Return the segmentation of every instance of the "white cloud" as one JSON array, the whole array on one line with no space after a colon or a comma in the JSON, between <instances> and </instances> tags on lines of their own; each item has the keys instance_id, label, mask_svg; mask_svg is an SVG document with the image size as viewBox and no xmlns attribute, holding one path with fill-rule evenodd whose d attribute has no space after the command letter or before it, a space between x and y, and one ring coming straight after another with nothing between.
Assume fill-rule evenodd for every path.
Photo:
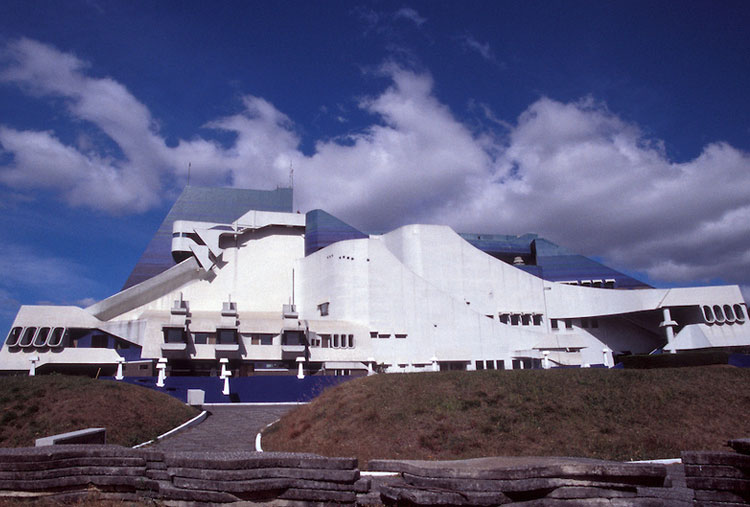
<instances>
[{"instance_id":1,"label":"white cloud","mask_svg":"<svg viewBox=\"0 0 750 507\"><path fill-rule=\"evenodd\" d=\"M471 35L467 34L463 34L457 38L461 45L467 50L477 53L485 60L501 67L504 66L498 60L489 43L487 42L481 42Z\"/></svg>"},{"instance_id":2,"label":"white cloud","mask_svg":"<svg viewBox=\"0 0 750 507\"><path fill-rule=\"evenodd\" d=\"M263 98L247 95L238 113L207 122L206 127L236 134L228 147L197 135L168 148L147 108L114 79L89 77L85 62L37 42L22 40L9 46L10 63L0 74L0 79L24 87L30 94L62 98L70 115L97 127L117 144L124 156L117 159L97 152L79 138L81 149L63 143L54 132L20 130L0 125L0 146L13 157L11 164L0 168L0 182L14 189L54 188L70 203L111 211L134 212L156 205L162 192L162 180L186 177L188 163L192 163L192 183L219 184L228 179L241 187L270 188L286 182L290 163L294 164L297 207L304 210L320 207L361 228L385 230L409 222L447 223L462 231L512 233L537 232L580 253L599 255L616 266L644 272L657 279L675 282L722 279L750 287L750 155L723 143L708 144L696 159L679 164L669 159L660 141L647 138L637 125L626 122L590 97L569 104L541 97L513 122L497 118L486 103L478 107L489 124L483 128L465 124L434 96L432 77L390 64L380 70L391 79L391 85L379 94L360 100L359 107L376 118L368 128L351 133L344 139L319 141L311 155L303 155L293 121ZM491 130L500 124L502 136Z\"/></svg>"},{"instance_id":3,"label":"white cloud","mask_svg":"<svg viewBox=\"0 0 750 507\"><path fill-rule=\"evenodd\" d=\"M405 19L410 21L419 26L423 25L426 21L425 17L420 16L418 12L414 9L409 7L403 7L397 11L393 16L397 19Z\"/></svg>"}]
</instances>

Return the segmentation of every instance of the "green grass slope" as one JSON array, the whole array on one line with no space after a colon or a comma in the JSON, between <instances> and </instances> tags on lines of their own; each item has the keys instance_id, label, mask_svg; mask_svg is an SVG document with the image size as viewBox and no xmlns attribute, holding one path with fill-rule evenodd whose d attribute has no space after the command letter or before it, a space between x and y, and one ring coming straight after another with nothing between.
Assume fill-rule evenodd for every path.
<instances>
[{"instance_id":1,"label":"green grass slope","mask_svg":"<svg viewBox=\"0 0 750 507\"><path fill-rule=\"evenodd\" d=\"M681 450L722 449L730 438L750 437L750 370L722 366L652 370L611 370L589 369L452 372L381 375L353 380L328 390L308 405L297 408L264 433L263 449L312 452L332 456L358 456L361 467L371 458L414 459L455 459L499 455L534 455L579 456L618 460L628 460L679 457Z\"/></svg>"},{"instance_id":2,"label":"green grass slope","mask_svg":"<svg viewBox=\"0 0 750 507\"><path fill-rule=\"evenodd\" d=\"M82 377L58 375L0 377L0 447L33 446L36 438L92 427L105 427L107 431L107 443L131 446L151 439L173 428L197 415L199 411L167 395L145 388L119 382L99 380Z\"/></svg>"}]
</instances>

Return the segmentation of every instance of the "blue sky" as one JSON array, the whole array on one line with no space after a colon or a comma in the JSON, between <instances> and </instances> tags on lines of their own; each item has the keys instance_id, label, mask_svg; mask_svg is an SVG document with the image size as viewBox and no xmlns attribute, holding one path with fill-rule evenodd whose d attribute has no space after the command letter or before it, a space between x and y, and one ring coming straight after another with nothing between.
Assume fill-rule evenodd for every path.
<instances>
[{"instance_id":1,"label":"blue sky","mask_svg":"<svg viewBox=\"0 0 750 507\"><path fill-rule=\"evenodd\" d=\"M750 284L750 5L745 1L648 2L554 1L526 2L308 2L138 2L4 0L0 28L0 336L5 334L20 303L87 304L118 291L186 180L190 164L192 184L269 188L287 184L290 164L295 171L295 206L303 211L321 207L363 230L386 230L409 222L446 223L463 232L536 233L661 286L718 283L740 284L747 300Z\"/></svg>"}]
</instances>

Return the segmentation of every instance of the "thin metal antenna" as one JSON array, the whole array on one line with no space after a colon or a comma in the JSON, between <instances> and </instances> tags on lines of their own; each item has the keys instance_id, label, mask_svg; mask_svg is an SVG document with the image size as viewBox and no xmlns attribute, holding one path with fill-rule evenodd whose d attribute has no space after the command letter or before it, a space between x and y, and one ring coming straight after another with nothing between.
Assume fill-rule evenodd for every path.
<instances>
[{"instance_id":1,"label":"thin metal antenna","mask_svg":"<svg viewBox=\"0 0 750 507\"><path fill-rule=\"evenodd\" d=\"M187 185L188 187L190 183L191 167L191 162L189 162L188 169Z\"/></svg>"},{"instance_id":2,"label":"thin metal antenna","mask_svg":"<svg viewBox=\"0 0 750 507\"><path fill-rule=\"evenodd\" d=\"M290 187L293 191L294 181L294 172L293 165L292 161L290 161L290 165L289 184Z\"/></svg>"}]
</instances>

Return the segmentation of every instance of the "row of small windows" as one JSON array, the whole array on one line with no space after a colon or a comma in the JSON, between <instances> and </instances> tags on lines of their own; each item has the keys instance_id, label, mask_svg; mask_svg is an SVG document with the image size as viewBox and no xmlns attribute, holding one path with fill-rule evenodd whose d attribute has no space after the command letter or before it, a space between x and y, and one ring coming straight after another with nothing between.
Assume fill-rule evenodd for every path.
<instances>
[{"instance_id":1,"label":"row of small windows","mask_svg":"<svg viewBox=\"0 0 750 507\"><path fill-rule=\"evenodd\" d=\"M390 333L384 333L386 332L381 333L377 331L371 331L369 336L373 339L388 339L393 335ZM406 339L408 334L404 333L394 333L393 336L398 339Z\"/></svg>"},{"instance_id":2,"label":"row of small windows","mask_svg":"<svg viewBox=\"0 0 750 507\"><path fill-rule=\"evenodd\" d=\"M558 283L570 285L577 285L589 287L602 288L606 288L611 289L615 288L615 279L608 279L604 280L597 279L593 280L582 280L562 281Z\"/></svg>"},{"instance_id":3,"label":"row of small windows","mask_svg":"<svg viewBox=\"0 0 750 507\"><path fill-rule=\"evenodd\" d=\"M708 323L715 323L720 324L725 323L734 323L743 324L746 318L746 312L742 304L737 304L731 305L727 304L722 305L714 305L712 306L706 305L702 307L704 319Z\"/></svg>"},{"instance_id":4,"label":"row of small windows","mask_svg":"<svg viewBox=\"0 0 750 507\"><path fill-rule=\"evenodd\" d=\"M20 327L12 328L5 342L8 347L35 348L56 348L64 346L64 341L67 334L66 328L62 327L37 327L31 326L26 328Z\"/></svg>"},{"instance_id":5,"label":"row of small windows","mask_svg":"<svg viewBox=\"0 0 750 507\"><path fill-rule=\"evenodd\" d=\"M475 360L475 369L478 370L485 370L483 369L492 370L496 369L501 370L505 370L505 365L504 360Z\"/></svg>"},{"instance_id":6,"label":"row of small windows","mask_svg":"<svg viewBox=\"0 0 750 507\"><path fill-rule=\"evenodd\" d=\"M354 348L354 334L321 334L316 338L311 338L311 347L330 348Z\"/></svg>"},{"instance_id":7,"label":"row of small windows","mask_svg":"<svg viewBox=\"0 0 750 507\"><path fill-rule=\"evenodd\" d=\"M550 319L551 330L558 330L564 328L568 330L573 329L573 319ZM599 323L598 318L594 317L585 317L580 319L580 328L599 328Z\"/></svg>"},{"instance_id":8,"label":"row of small windows","mask_svg":"<svg viewBox=\"0 0 750 507\"><path fill-rule=\"evenodd\" d=\"M499 313L498 315L500 323L516 326L520 325L525 326L533 325L536 326L541 326L543 321L542 314L534 313ZM491 319L492 315L488 315Z\"/></svg>"}]
</instances>

